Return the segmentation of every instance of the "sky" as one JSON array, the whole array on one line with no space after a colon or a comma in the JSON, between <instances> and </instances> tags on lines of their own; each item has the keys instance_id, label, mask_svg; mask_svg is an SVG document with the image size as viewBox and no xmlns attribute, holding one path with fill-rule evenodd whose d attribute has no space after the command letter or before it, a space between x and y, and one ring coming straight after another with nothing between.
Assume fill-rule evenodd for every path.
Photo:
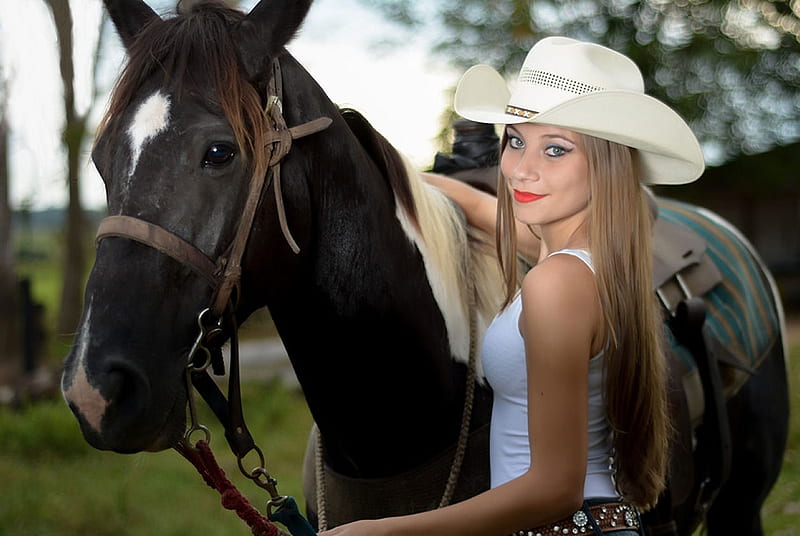
<instances>
[{"instance_id":1,"label":"sky","mask_svg":"<svg viewBox=\"0 0 800 536\"><path fill-rule=\"evenodd\" d=\"M440 128L440 114L449 104L448 90L460 76L442 61L431 57L424 37L410 34L390 24L355 0L316 0L299 35L287 48L308 70L335 103L356 108L391 142L421 169L432 164L436 149L433 140ZM0 0L0 59L7 82L8 116L11 132L11 202L14 209L24 205L36 210L64 206L66 202L65 159L59 141L63 118L62 88L58 67L56 35L49 11L43 0ZM89 69L102 11L102 0L70 0L75 26L76 99L80 111L84 111L90 102ZM92 117L94 126L106 107L108 94L124 60L124 52L115 33L111 31L104 40L102 55L101 93ZM86 208L101 208L106 206L102 184L89 158L90 139L82 159L82 200ZM159 14L174 9L175 0L147 0ZM243 0L242 9L249 10L256 0ZM387 39L403 44L395 47L384 46Z\"/></svg>"}]
</instances>

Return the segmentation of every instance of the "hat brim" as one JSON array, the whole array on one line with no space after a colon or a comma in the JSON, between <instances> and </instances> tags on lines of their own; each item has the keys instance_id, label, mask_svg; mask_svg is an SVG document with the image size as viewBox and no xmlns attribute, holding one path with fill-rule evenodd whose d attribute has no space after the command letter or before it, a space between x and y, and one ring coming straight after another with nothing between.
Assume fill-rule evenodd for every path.
<instances>
[{"instance_id":1,"label":"hat brim","mask_svg":"<svg viewBox=\"0 0 800 536\"><path fill-rule=\"evenodd\" d=\"M624 90L600 91L577 96L536 115L530 119L507 114L505 110L511 96L507 83L497 71L487 65L478 65L467 71L458 84L453 106L459 115L476 122L496 124L517 124L526 122L551 125L604 139L635 148L640 151L644 181L651 184L684 184L694 181L703 173L705 166L701 148L691 129L679 115L661 101L642 93Z\"/></svg>"}]
</instances>

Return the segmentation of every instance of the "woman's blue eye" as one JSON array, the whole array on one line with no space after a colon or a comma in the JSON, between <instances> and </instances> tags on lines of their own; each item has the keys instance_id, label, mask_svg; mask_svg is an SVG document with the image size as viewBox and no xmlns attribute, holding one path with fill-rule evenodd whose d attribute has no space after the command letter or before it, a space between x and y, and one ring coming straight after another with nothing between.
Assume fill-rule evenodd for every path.
<instances>
[{"instance_id":1,"label":"woman's blue eye","mask_svg":"<svg viewBox=\"0 0 800 536\"><path fill-rule=\"evenodd\" d=\"M550 145L545 149L545 153L549 156L555 157L559 157L569 152L568 148L558 145Z\"/></svg>"},{"instance_id":2,"label":"woman's blue eye","mask_svg":"<svg viewBox=\"0 0 800 536\"><path fill-rule=\"evenodd\" d=\"M508 144L511 148L516 149L520 149L524 148L524 143L522 139L516 136L510 135L509 134L508 140Z\"/></svg>"},{"instance_id":3,"label":"woman's blue eye","mask_svg":"<svg viewBox=\"0 0 800 536\"><path fill-rule=\"evenodd\" d=\"M227 143L214 143L208 147L203 159L203 167L221 167L227 165L233 159L236 154L236 150L235 147Z\"/></svg>"}]
</instances>

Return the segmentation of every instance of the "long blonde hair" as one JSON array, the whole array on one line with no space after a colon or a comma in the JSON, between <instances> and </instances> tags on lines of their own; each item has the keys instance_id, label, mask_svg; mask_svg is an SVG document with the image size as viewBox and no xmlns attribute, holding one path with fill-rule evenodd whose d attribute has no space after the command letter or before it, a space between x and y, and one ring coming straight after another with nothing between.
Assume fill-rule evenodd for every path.
<instances>
[{"instance_id":1,"label":"long blonde hair","mask_svg":"<svg viewBox=\"0 0 800 536\"><path fill-rule=\"evenodd\" d=\"M653 290L652 263L652 218L646 193L639 180L638 153L631 148L594 137L583 135L588 160L591 198L588 220L589 243L607 338L605 396L608 420L612 428L616 486L624 498L644 510L652 507L665 487L670 433L671 429L666 396L667 381L666 362L662 346L663 324ZM498 184L497 248L506 283L506 305L510 302L517 288L517 260L515 226L510 194L501 176Z\"/></svg>"}]
</instances>

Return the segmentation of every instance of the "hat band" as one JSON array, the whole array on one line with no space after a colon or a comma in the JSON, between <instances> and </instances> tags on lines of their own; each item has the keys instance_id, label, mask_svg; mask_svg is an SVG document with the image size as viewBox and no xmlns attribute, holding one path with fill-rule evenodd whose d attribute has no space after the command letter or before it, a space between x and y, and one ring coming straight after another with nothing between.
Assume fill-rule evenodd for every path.
<instances>
[{"instance_id":1,"label":"hat band","mask_svg":"<svg viewBox=\"0 0 800 536\"><path fill-rule=\"evenodd\" d=\"M537 112L509 105L507 105L505 109L505 113L511 115L528 119L532 118L540 112Z\"/></svg>"},{"instance_id":2,"label":"hat band","mask_svg":"<svg viewBox=\"0 0 800 536\"><path fill-rule=\"evenodd\" d=\"M577 80L546 71L535 69L523 68L520 73L518 79L518 83L534 86L543 86L578 95L605 90L605 87L585 83Z\"/></svg>"}]
</instances>

